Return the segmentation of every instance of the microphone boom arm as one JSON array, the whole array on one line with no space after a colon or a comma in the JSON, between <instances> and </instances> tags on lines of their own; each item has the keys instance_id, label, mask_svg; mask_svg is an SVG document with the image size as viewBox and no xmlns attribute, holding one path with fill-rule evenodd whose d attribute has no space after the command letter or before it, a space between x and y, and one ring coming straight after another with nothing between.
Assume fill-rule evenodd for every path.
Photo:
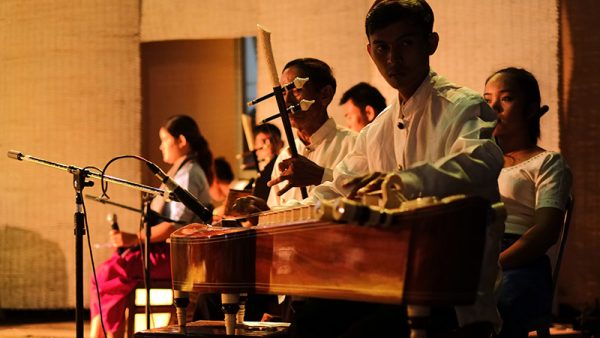
<instances>
[{"instance_id":1,"label":"microphone boom arm","mask_svg":"<svg viewBox=\"0 0 600 338\"><path fill-rule=\"evenodd\" d=\"M10 150L7 154L9 158L15 159L21 161L27 161L43 165L68 172L72 174L78 171L84 171L88 177L100 180L104 177L104 180L113 183L131 188L154 195L159 195L164 197L166 200L179 201L173 193L167 190L164 190L129 181L123 179L94 172L74 166L67 165L35 157L30 155L26 155L14 150Z\"/></svg>"}]
</instances>

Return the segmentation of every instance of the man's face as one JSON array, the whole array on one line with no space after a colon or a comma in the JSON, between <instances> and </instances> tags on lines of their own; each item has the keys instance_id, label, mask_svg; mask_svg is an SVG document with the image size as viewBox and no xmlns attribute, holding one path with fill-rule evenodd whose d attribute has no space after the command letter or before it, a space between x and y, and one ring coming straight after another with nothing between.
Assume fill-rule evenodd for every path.
<instances>
[{"instance_id":1,"label":"man's face","mask_svg":"<svg viewBox=\"0 0 600 338\"><path fill-rule=\"evenodd\" d=\"M307 111L302 111L289 115L292 127L300 129L304 129L308 125L315 123L315 121L320 121L319 117L326 111L323 107L322 95L316 90L314 85L310 83L310 79L301 89L295 88L284 92L284 98L286 107L297 104L302 100L314 100L314 102ZM284 70L280 78L281 86L293 81L297 77L303 77L298 74L296 68L292 67Z\"/></svg>"},{"instance_id":2,"label":"man's face","mask_svg":"<svg viewBox=\"0 0 600 338\"><path fill-rule=\"evenodd\" d=\"M426 35L420 27L414 24L409 20L402 20L389 25L372 33L369 37L368 51L379 71L388 83L388 84L402 93L406 91L410 95L421 83L429 71L429 57L435 50L437 46L437 35L434 33Z\"/></svg>"},{"instance_id":3,"label":"man's face","mask_svg":"<svg viewBox=\"0 0 600 338\"><path fill-rule=\"evenodd\" d=\"M359 107L355 105L352 99L350 99L344 103L342 107L344 112L344 116L346 121L346 126L350 129L358 132L368 124L369 122L366 115Z\"/></svg>"},{"instance_id":4,"label":"man's face","mask_svg":"<svg viewBox=\"0 0 600 338\"><path fill-rule=\"evenodd\" d=\"M275 156L277 156L278 149L275 149L274 145L273 145L269 134L262 133L258 133L255 138L254 146L256 152L256 156L259 162L267 162L271 160Z\"/></svg>"}]
</instances>

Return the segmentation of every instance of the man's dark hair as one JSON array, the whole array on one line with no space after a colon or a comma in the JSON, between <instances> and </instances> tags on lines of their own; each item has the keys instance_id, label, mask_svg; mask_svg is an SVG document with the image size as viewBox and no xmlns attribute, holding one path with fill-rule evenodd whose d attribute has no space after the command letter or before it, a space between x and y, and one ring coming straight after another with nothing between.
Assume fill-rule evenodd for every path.
<instances>
[{"instance_id":1,"label":"man's dark hair","mask_svg":"<svg viewBox=\"0 0 600 338\"><path fill-rule=\"evenodd\" d=\"M298 71L298 76L309 78L309 82L316 90L320 90L329 84L333 89L333 94L335 94L336 86L336 81L333 75L332 69L323 61L313 58L300 58L288 62L283 69L294 68Z\"/></svg>"},{"instance_id":2,"label":"man's dark hair","mask_svg":"<svg viewBox=\"0 0 600 338\"><path fill-rule=\"evenodd\" d=\"M267 134L265 135L270 135L269 139L281 140L281 133L280 129L276 126L272 124L268 123L264 123L262 124L257 125L253 128L253 132L254 136L258 135L260 133Z\"/></svg>"},{"instance_id":3,"label":"man's dark hair","mask_svg":"<svg viewBox=\"0 0 600 338\"><path fill-rule=\"evenodd\" d=\"M376 31L384 28L399 21L410 20L415 24L421 27L423 31L426 35L433 32L434 16L432 9L425 0L377 0L371 7L366 17L365 24L367 37L369 37Z\"/></svg>"},{"instance_id":4,"label":"man's dark hair","mask_svg":"<svg viewBox=\"0 0 600 338\"><path fill-rule=\"evenodd\" d=\"M216 178L220 181L228 183L232 182L234 178L234 175L231 167L227 160L223 157L217 157L214 161L215 172Z\"/></svg>"},{"instance_id":5,"label":"man's dark hair","mask_svg":"<svg viewBox=\"0 0 600 338\"><path fill-rule=\"evenodd\" d=\"M385 99L379 91L374 87L364 82L360 82L352 87L344 93L340 101L340 105L344 104L350 99L353 101L354 105L358 107L361 111L365 111L366 106L370 106L374 108L376 115L380 113L386 107L386 103Z\"/></svg>"}]
</instances>

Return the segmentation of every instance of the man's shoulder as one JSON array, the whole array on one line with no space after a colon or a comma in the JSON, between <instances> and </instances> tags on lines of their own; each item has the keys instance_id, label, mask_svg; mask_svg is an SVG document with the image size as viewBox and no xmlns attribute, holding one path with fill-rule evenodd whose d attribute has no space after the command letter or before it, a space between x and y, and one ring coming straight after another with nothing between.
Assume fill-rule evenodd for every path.
<instances>
[{"instance_id":1,"label":"man's shoulder","mask_svg":"<svg viewBox=\"0 0 600 338\"><path fill-rule=\"evenodd\" d=\"M338 125L336 125L336 136L339 137L346 138L346 137L354 139L358 136L358 133L348 128Z\"/></svg>"},{"instance_id":2,"label":"man's shoulder","mask_svg":"<svg viewBox=\"0 0 600 338\"><path fill-rule=\"evenodd\" d=\"M477 92L469 88L452 82L442 76L436 75L432 80L433 93L435 97L445 101L450 104L455 105L478 105L484 102L482 96Z\"/></svg>"}]
</instances>

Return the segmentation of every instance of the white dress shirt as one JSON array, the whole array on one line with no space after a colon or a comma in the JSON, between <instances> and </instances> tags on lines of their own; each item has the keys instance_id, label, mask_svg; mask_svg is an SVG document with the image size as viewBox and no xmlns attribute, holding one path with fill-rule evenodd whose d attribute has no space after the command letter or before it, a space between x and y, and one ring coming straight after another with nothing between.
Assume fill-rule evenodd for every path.
<instances>
[{"instance_id":1,"label":"white dress shirt","mask_svg":"<svg viewBox=\"0 0 600 338\"><path fill-rule=\"evenodd\" d=\"M316 187L312 199L329 199L349 194L351 187L343 188L343 184L352 178L374 172L395 172L401 177L403 194L410 199L422 196L434 196L443 197L455 194L467 194L483 196L493 202L499 201L497 179L503 163L503 154L492 138L492 133L497 117L480 95L469 89L455 85L432 71L415 92L406 102L399 102L398 97L371 123L360 132L354 149L334 170L334 181ZM504 225L501 221L488 227L478 295L474 306L456 307L458 321L461 326L476 321L489 321L498 328L501 320L496 309L496 299L494 295L494 283L499 280L499 271L497 262Z\"/></svg>"},{"instance_id":2,"label":"white dress shirt","mask_svg":"<svg viewBox=\"0 0 600 338\"><path fill-rule=\"evenodd\" d=\"M307 158L325 169L321 182L331 181L333 178L333 169L353 148L356 138L356 133L348 129L337 126L332 118L329 118L317 131L310 136L310 144L306 145L298 138L294 139L299 154ZM267 202L270 207L281 206L298 201L302 200L300 188L292 188L281 196L277 196L277 193L287 185L288 181L284 181L272 187ZM281 174L279 164L284 160L290 158L288 146L279 153L272 172L271 179L278 178ZM314 186L309 186L306 190L310 193Z\"/></svg>"}]
</instances>

